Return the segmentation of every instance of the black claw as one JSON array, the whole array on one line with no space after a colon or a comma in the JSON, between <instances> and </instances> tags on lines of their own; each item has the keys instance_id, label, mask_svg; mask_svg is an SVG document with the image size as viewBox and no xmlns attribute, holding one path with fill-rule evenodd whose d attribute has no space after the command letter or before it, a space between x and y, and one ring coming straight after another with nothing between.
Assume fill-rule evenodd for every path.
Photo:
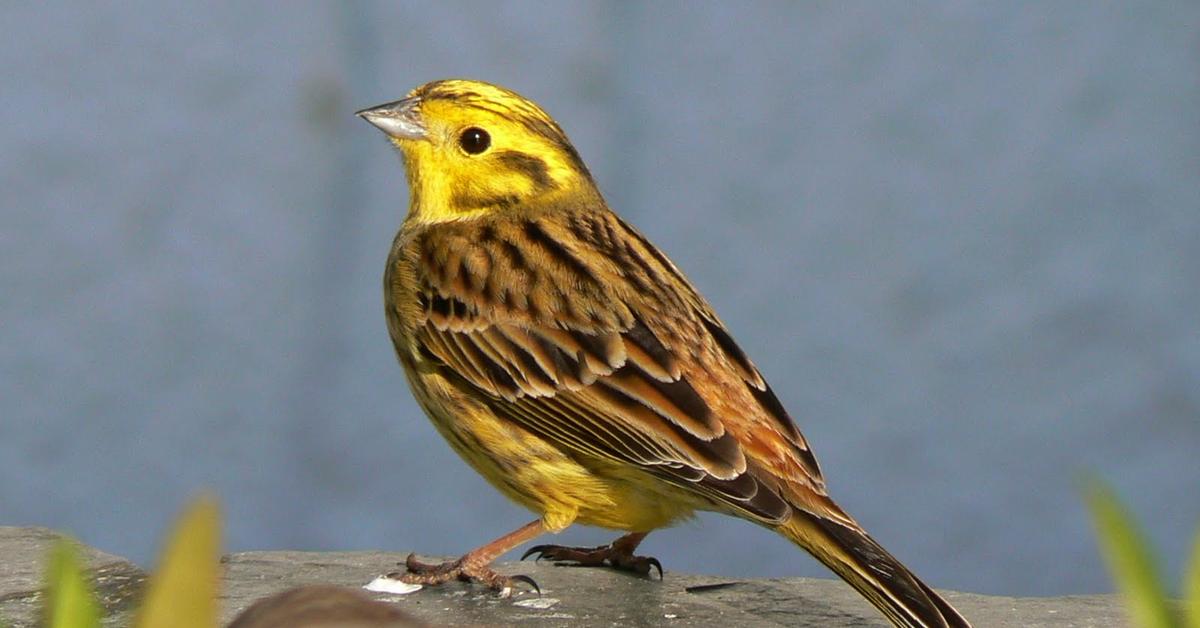
<instances>
[{"instance_id":1,"label":"black claw","mask_svg":"<svg viewBox=\"0 0 1200 628\"><path fill-rule=\"evenodd\" d=\"M663 573L663 569L661 564L655 557L649 557L645 559L649 565L657 569L659 573L659 578L661 582L664 578ZM647 570L647 574L650 572Z\"/></svg>"},{"instance_id":2,"label":"black claw","mask_svg":"<svg viewBox=\"0 0 1200 628\"><path fill-rule=\"evenodd\" d=\"M535 558L535 562L539 561L542 557L541 555L545 550L552 546L546 545L536 545L527 550L521 557L520 560L524 560L534 553L540 554Z\"/></svg>"},{"instance_id":3,"label":"black claw","mask_svg":"<svg viewBox=\"0 0 1200 628\"><path fill-rule=\"evenodd\" d=\"M542 593L539 586L531 577L523 575L515 575L510 577L510 580L525 583L532 587L535 592L541 597Z\"/></svg>"}]
</instances>

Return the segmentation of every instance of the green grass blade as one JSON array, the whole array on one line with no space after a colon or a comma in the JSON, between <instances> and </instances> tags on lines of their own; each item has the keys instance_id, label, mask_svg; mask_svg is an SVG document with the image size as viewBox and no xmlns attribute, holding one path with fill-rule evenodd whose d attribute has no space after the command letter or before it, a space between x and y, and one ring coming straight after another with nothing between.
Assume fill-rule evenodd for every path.
<instances>
[{"instance_id":1,"label":"green grass blade","mask_svg":"<svg viewBox=\"0 0 1200 628\"><path fill-rule=\"evenodd\" d=\"M1184 598L1186 625L1190 628L1200 628L1200 530L1198 530L1194 543L1189 563L1185 568L1185 572L1182 591Z\"/></svg>"},{"instance_id":2,"label":"green grass blade","mask_svg":"<svg viewBox=\"0 0 1200 628\"><path fill-rule=\"evenodd\" d=\"M1098 480L1091 480L1086 484L1085 495L1097 532L1099 544L1115 582L1125 601L1132 625L1142 628L1171 628L1176 625L1152 554L1129 513L1108 486Z\"/></svg>"},{"instance_id":3,"label":"green grass blade","mask_svg":"<svg viewBox=\"0 0 1200 628\"><path fill-rule=\"evenodd\" d=\"M60 539L50 551L45 576L47 595L44 611L47 627L52 628L99 628L101 616L98 605L85 576L75 545L70 540Z\"/></svg>"}]
</instances>

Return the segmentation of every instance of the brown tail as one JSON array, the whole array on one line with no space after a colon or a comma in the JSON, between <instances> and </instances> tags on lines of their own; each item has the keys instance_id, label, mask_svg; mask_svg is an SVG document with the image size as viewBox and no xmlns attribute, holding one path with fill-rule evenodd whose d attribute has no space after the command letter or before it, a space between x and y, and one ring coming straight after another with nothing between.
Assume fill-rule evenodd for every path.
<instances>
[{"instance_id":1,"label":"brown tail","mask_svg":"<svg viewBox=\"0 0 1200 628\"><path fill-rule=\"evenodd\" d=\"M918 628L936 627L949 628L970 628L969 622L933 590L927 586L862 530L806 513L797 509L787 523L777 528L780 533L810 553L836 573L875 606L896 626Z\"/></svg>"}]
</instances>

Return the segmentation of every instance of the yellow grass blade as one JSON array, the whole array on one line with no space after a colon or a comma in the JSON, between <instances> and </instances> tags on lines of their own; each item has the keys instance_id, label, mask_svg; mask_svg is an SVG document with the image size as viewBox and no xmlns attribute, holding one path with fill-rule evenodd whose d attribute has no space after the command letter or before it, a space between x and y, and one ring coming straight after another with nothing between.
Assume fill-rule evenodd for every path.
<instances>
[{"instance_id":1,"label":"yellow grass blade","mask_svg":"<svg viewBox=\"0 0 1200 628\"><path fill-rule=\"evenodd\" d=\"M1185 571L1182 594L1184 598L1186 625L1190 628L1200 628L1200 530L1198 530L1193 546L1190 559Z\"/></svg>"},{"instance_id":2,"label":"yellow grass blade","mask_svg":"<svg viewBox=\"0 0 1200 628\"><path fill-rule=\"evenodd\" d=\"M158 567L150 580L144 600L135 623L136 628L215 628L217 624L217 599L219 580L219 555L220 549L219 510L216 500L209 496L202 496L194 501L179 519L160 557Z\"/></svg>"},{"instance_id":3,"label":"yellow grass blade","mask_svg":"<svg viewBox=\"0 0 1200 628\"><path fill-rule=\"evenodd\" d=\"M1131 516L1108 486L1097 480L1091 480L1086 484L1085 495L1097 532L1099 545L1108 563L1113 578L1125 601L1132 625L1142 628L1170 628L1176 625L1167 601L1166 593L1152 554Z\"/></svg>"}]
</instances>

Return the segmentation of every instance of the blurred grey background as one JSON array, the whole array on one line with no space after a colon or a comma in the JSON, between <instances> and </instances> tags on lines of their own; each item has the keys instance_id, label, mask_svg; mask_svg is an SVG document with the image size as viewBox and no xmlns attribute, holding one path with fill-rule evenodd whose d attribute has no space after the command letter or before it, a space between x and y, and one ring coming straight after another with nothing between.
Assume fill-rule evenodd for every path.
<instances>
[{"instance_id":1,"label":"blurred grey background","mask_svg":"<svg viewBox=\"0 0 1200 628\"><path fill-rule=\"evenodd\" d=\"M133 3L3 3L1 40L0 227L0 524L53 525L107 550L148 563L169 520L191 494L211 486L225 503L229 549L392 549L459 554L530 519L457 460L412 402L383 327L380 281L383 259L408 201L400 163L378 132L351 115L431 79L463 75L507 85L540 102L571 135L612 204L672 256L714 304L813 441L835 496L905 562L937 586L989 593L1036 595L1109 590L1075 482L1090 469L1113 483L1143 520L1175 581L1200 516L1200 11L1198 3L780 3L242 3L204 8ZM736 520L704 515L694 523L652 535L644 547L672 569L741 576L828 575L818 564L770 533ZM594 545L613 537L606 530L574 529L563 540Z\"/></svg>"}]
</instances>

